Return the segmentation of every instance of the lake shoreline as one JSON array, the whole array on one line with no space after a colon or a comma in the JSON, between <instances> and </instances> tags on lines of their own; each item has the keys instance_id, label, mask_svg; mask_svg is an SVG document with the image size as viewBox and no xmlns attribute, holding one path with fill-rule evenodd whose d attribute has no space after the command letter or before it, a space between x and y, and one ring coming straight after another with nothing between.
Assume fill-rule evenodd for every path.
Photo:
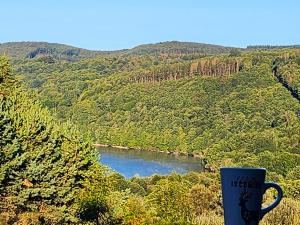
<instances>
[{"instance_id":1,"label":"lake shoreline","mask_svg":"<svg viewBox=\"0 0 300 225\"><path fill-rule=\"evenodd\" d=\"M174 153L170 153L159 151L153 151L131 148L123 146L104 144L94 144L95 148L99 152L99 156L98 161L103 164L109 167L118 172L127 178L130 178L136 176L146 177L151 176L155 174L162 175L167 175L173 172L180 174L185 174L191 172L203 172L204 170L203 163L201 159L194 157L190 157L186 155L175 155Z\"/></svg>"},{"instance_id":2,"label":"lake shoreline","mask_svg":"<svg viewBox=\"0 0 300 225\"><path fill-rule=\"evenodd\" d=\"M203 156L199 154L186 153L173 151L165 151L154 149L141 149L129 147L116 145L105 144L95 143L96 144L92 144L96 147L110 147L119 149L128 150L145 151L153 152L157 152L161 153L170 154L178 156L185 156L190 157L203 159Z\"/></svg>"}]
</instances>

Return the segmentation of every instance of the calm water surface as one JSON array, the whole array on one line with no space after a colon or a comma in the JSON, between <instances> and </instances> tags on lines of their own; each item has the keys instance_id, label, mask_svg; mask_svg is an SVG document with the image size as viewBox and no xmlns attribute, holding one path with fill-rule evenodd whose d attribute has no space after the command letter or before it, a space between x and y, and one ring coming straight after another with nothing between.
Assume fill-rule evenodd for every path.
<instances>
[{"instance_id":1,"label":"calm water surface","mask_svg":"<svg viewBox=\"0 0 300 225\"><path fill-rule=\"evenodd\" d=\"M186 173L190 171L202 171L202 167L200 159L191 157L183 156L177 156L169 154L164 153L144 151L132 150L120 149L109 147L99 147L100 156L99 158L100 162L108 166L128 178L135 176L142 176L140 177L150 176L154 174L159 174L164 175L169 174L174 171L178 173Z\"/></svg>"}]
</instances>

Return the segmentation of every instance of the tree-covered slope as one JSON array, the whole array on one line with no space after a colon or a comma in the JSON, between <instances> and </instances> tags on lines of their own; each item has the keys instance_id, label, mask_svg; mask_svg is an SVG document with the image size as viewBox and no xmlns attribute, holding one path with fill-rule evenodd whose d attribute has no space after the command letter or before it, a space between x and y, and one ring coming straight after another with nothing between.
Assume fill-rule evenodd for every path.
<instances>
[{"instance_id":1,"label":"tree-covered slope","mask_svg":"<svg viewBox=\"0 0 300 225\"><path fill-rule=\"evenodd\" d=\"M300 101L300 50L298 50L296 55L292 55L288 54L288 53L279 58L276 58L273 62L273 72L276 77L277 77L279 82L290 91L293 96Z\"/></svg>"},{"instance_id":2,"label":"tree-covered slope","mask_svg":"<svg viewBox=\"0 0 300 225\"><path fill-rule=\"evenodd\" d=\"M0 55L4 54L9 56L9 57L22 59L26 58L30 59L46 57L52 57L53 59L76 60L80 59L85 58L93 57L99 54L103 54L106 52L96 51L92 51L88 50L67 45L54 43L40 42L9 42L0 44Z\"/></svg>"},{"instance_id":3,"label":"tree-covered slope","mask_svg":"<svg viewBox=\"0 0 300 225\"><path fill-rule=\"evenodd\" d=\"M230 47L228 47L217 45L200 43L188 42L170 41L168 42L162 42L154 44L148 44L140 45L131 49L127 50L126 52L130 54L142 55L143 54L151 55L152 54L156 55L163 54L193 54L212 55L226 53L227 53L236 48Z\"/></svg>"},{"instance_id":4,"label":"tree-covered slope","mask_svg":"<svg viewBox=\"0 0 300 225\"><path fill-rule=\"evenodd\" d=\"M96 162L90 140L75 129L73 123L60 123L55 121L46 109L42 109L39 103L35 100L35 96L30 94L21 87L10 75L10 68L6 58L0 57L0 64L0 175L0 220L1 224L12 224L16 221L23 222L27 224L38 224L38 222L45 224L72 223L78 221L78 212L79 208L78 197L78 193L85 187L84 183L88 178ZM29 222L34 218L36 221Z\"/></svg>"},{"instance_id":5,"label":"tree-covered slope","mask_svg":"<svg viewBox=\"0 0 300 225\"><path fill-rule=\"evenodd\" d=\"M299 164L299 118L300 106L298 102L285 87L280 84L272 72L272 64L275 59L284 57L288 54L287 61L296 59L299 54L298 50L282 50L272 51L256 51L244 53L236 56L231 54L217 56L189 58L182 58L172 54L166 58L162 56L103 56L74 63L55 63L50 65L39 62L28 62L17 66L16 73L24 73L24 82L38 91L42 103L63 120L70 119L84 130L92 132L97 143L121 145L141 149L152 149L175 152L180 152L203 156L208 163L225 162L246 165L250 163L267 167L281 174L285 174L292 169L294 163ZM292 159L283 167L273 166L259 160L270 153L274 157L279 159Z\"/></svg>"},{"instance_id":6,"label":"tree-covered slope","mask_svg":"<svg viewBox=\"0 0 300 225\"><path fill-rule=\"evenodd\" d=\"M131 49L127 49L112 51L95 51L84 49L62 44L55 43L39 42L9 42L0 44L0 54L5 54L13 58L24 59L24 58L31 59L38 59L42 62L47 57L50 63L49 56L54 60L64 60L73 61L85 58L91 58L100 55L114 54L115 55L177 55L197 54L200 55L212 55L224 53L228 53L232 50L237 48L230 47L226 47L217 45L197 43L189 42L184 42L173 41L169 42L163 42L154 44L150 44L140 45Z\"/></svg>"},{"instance_id":7,"label":"tree-covered slope","mask_svg":"<svg viewBox=\"0 0 300 225\"><path fill-rule=\"evenodd\" d=\"M0 156L1 164L0 183L0 220L7 223L48 224L169 224L222 225L223 219L218 167L223 166L244 166L267 167L268 179L279 183L284 189L285 198L279 206L264 218L262 225L299 224L300 162L299 152L300 126L299 122L300 104L272 73L274 59L285 57L287 50L275 50L206 57L195 55L178 56L116 55L104 56L72 62L57 61L51 64L33 60L14 61L14 74L22 78L25 85L35 90L42 104L63 121L72 121L66 124L55 122L47 110L41 108L39 102L8 78L9 70L6 59L1 61L0 86L1 109L0 114ZM136 148L183 152L201 156L209 172L141 178L137 177L127 180L117 173L102 173L106 170L97 168L91 153L93 149L82 135L85 131L94 134L94 140L100 143L115 144ZM284 62L294 61L299 53L288 49L289 55ZM272 202L275 194L268 192L265 198ZM72 128L75 124L81 127L80 133Z\"/></svg>"}]
</instances>

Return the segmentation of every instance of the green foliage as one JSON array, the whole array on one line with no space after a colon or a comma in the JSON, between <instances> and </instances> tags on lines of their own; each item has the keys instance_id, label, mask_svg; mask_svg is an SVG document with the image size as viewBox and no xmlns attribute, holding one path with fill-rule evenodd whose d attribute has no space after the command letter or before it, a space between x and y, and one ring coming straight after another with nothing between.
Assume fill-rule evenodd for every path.
<instances>
[{"instance_id":1,"label":"green foliage","mask_svg":"<svg viewBox=\"0 0 300 225\"><path fill-rule=\"evenodd\" d=\"M21 215L24 212L33 212L39 221L46 220L49 216L49 212L61 215L59 222L72 223L77 221L76 215L78 206L76 202L77 195L79 191L84 185L84 180L87 179L87 175L91 168L96 162L93 155L93 149L90 143L89 137L85 137L77 131L71 123L59 123L55 122L46 109L41 109L40 105L34 100L34 96L28 93L16 82L10 82L8 64L7 59L1 58L0 63L1 73L5 79L0 85L0 89L4 94L0 96L0 192L1 200L0 207L2 215L4 209L17 216Z\"/></svg>"},{"instance_id":2,"label":"green foliage","mask_svg":"<svg viewBox=\"0 0 300 225\"><path fill-rule=\"evenodd\" d=\"M160 181L152 187L151 193L148 197L151 205L155 208L157 213L159 217L163 218L170 223L174 223L180 221L189 221L190 208L187 206L188 196L187 196L189 184L184 182L173 180L175 181L171 181L165 179Z\"/></svg>"},{"instance_id":3,"label":"green foliage","mask_svg":"<svg viewBox=\"0 0 300 225\"><path fill-rule=\"evenodd\" d=\"M263 220L261 224L263 225L280 224L292 225L299 224L300 222L300 216L299 218L300 212L300 205L299 201L296 201L292 199L284 199L279 206L269 213L266 216Z\"/></svg>"},{"instance_id":4,"label":"green foliage","mask_svg":"<svg viewBox=\"0 0 300 225\"><path fill-rule=\"evenodd\" d=\"M79 60L81 52L50 46L37 50L35 45L30 51L38 54L32 59L14 59L15 75L21 74L24 85L36 89L40 102L65 123L56 122L35 98L35 94L27 93L10 75L7 59L0 58L0 149L0 195L3 200L0 204L0 216L4 223L11 223L22 220L34 224L45 223L122 224L223 224L218 171L219 166L244 166L267 167L269 179L278 181L283 187L285 195L284 204L265 218L262 224L298 224L299 216L291 212L299 212L300 121L300 105L287 88L281 85L272 73L272 62L278 57L279 71L289 87L298 88L299 72L299 49L230 53L230 49L210 48L203 51L207 54L213 54L219 51L228 55L204 57L202 51L204 46L192 46L198 48L192 54L190 45L172 42L139 47L131 50ZM202 156L206 169L214 172L192 173L184 175L173 174L169 176L156 175L146 178L134 178L127 180L119 174L108 172L96 163L90 143L96 139L100 143L114 144L146 150L158 150ZM79 61L69 63L57 55L65 54ZM81 134L93 131L94 139ZM80 132L73 126L80 126ZM49 61L49 55L55 62Z\"/></svg>"},{"instance_id":5,"label":"green foliage","mask_svg":"<svg viewBox=\"0 0 300 225\"><path fill-rule=\"evenodd\" d=\"M24 73L23 81L26 85L37 90L41 102L63 121L70 119L83 130L92 134L99 143L118 145L147 150L161 150L167 152L179 152L204 157L208 167L212 169L227 163L248 166L254 165L265 167L271 171L285 176L292 167L292 163L298 163L300 128L299 118L300 106L285 88L278 83L271 70L272 63L277 57L282 72L288 81L295 86L299 77L296 60L299 53L298 49L244 52L233 55L222 55L211 57L205 57L195 54L186 54L185 58L171 52L177 48L188 48L182 43L172 42L142 46L134 50L145 49L145 54L116 53L70 63L59 61L53 64L29 61L15 61L16 73ZM284 167L270 164L268 160L261 160L259 156L263 156L265 151L284 161ZM167 54L151 54L147 51L153 52L160 51L172 51ZM288 157L284 156L279 152L289 152ZM239 50L231 49L233 53Z\"/></svg>"},{"instance_id":6,"label":"green foliage","mask_svg":"<svg viewBox=\"0 0 300 225\"><path fill-rule=\"evenodd\" d=\"M21 59L26 57L27 58L32 59L46 56L46 57L50 56L62 60L67 60L71 61L80 59L84 58L93 57L97 54L96 52L83 49L77 48L70 46L61 44L42 42L8 42L0 45L0 54L5 54L11 57ZM104 52L99 52L97 53L101 54Z\"/></svg>"},{"instance_id":7,"label":"green foliage","mask_svg":"<svg viewBox=\"0 0 300 225\"><path fill-rule=\"evenodd\" d=\"M297 93L299 97L300 91L300 65L299 56L291 56L290 58L285 60L281 60L281 64L280 62L278 66L279 68L279 72L282 77L283 77L284 81L285 82L289 85L294 92L298 92Z\"/></svg>"},{"instance_id":8,"label":"green foliage","mask_svg":"<svg viewBox=\"0 0 300 225\"><path fill-rule=\"evenodd\" d=\"M230 49L230 53L229 56L234 57L240 56L241 54L241 52L240 51L236 49L232 49L231 51Z\"/></svg>"},{"instance_id":9,"label":"green foliage","mask_svg":"<svg viewBox=\"0 0 300 225\"><path fill-rule=\"evenodd\" d=\"M153 44L149 44L141 45L127 51L130 54L137 54L135 55L145 54L149 55L154 54L154 55L161 54L167 54L171 55L172 54L195 54L210 55L215 54L228 53L231 49L235 49L234 48L226 47L216 45L197 43L189 42L185 42L171 41L169 42L164 42Z\"/></svg>"},{"instance_id":10,"label":"green foliage","mask_svg":"<svg viewBox=\"0 0 300 225\"><path fill-rule=\"evenodd\" d=\"M4 82L5 80L9 78L10 71L10 67L7 60L3 57L0 57L0 84Z\"/></svg>"}]
</instances>

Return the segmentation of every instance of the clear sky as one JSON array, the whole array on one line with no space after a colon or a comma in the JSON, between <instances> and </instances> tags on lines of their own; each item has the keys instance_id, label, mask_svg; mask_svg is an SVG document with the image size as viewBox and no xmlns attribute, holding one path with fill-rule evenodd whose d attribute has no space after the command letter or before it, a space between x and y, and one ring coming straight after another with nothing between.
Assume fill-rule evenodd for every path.
<instances>
[{"instance_id":1,"label":"clear sky","mask_svg":"<svg viewBox=\"0 0 300 225\"><path fill-rule=\"evenodd\" d=\"M204 1L198 0L65 0L0 0L0 43L12 41L43 41L70 44L79 47L96 50L110 50L128 48L141 44L175 40L182 41L189 41L243 47L256 44L286 45L291 44L300 44L300 0L210 0Z\"/></svg>"}]
</instances>

